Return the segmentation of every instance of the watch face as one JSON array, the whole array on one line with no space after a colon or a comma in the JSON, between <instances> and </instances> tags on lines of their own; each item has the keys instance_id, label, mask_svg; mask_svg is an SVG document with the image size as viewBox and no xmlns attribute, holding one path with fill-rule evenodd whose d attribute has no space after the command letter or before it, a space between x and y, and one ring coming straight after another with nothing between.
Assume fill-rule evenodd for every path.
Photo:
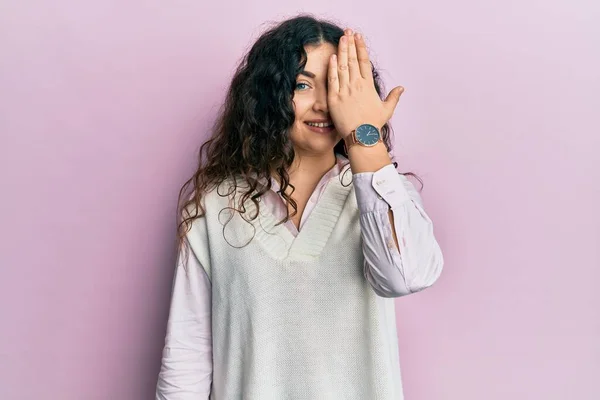
<instances>
[{"instance_id":1,"label":"watch face","mask_svg":"<svg viewBox=\"0 0 600 400\"><path fill-rule=\"evenodd\" d=\"M356 130L356 137L359 142L366 146L373 146L378 142L380 138L380 134L378 129L374 126L370 124L361 124Z\"/></svg>"}]
</instances>

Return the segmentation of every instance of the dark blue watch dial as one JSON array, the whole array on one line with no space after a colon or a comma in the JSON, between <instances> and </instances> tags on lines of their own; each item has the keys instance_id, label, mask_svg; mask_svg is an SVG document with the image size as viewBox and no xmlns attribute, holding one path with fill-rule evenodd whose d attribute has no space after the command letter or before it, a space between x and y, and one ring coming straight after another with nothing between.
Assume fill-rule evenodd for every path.
<instances>
[{"instance_id":1,"label":"dark blue watch dial","mask_svg":"<svg viewBox=\"0 0 600 400\"><path fill-rule=\"evenodd\" d=\"M361 124L356 130L356 137L359 142L367 146L373 146L379 141L380 137L380 133L378 129L374 126L370 124Z\"/></svg>"}]
</instances>

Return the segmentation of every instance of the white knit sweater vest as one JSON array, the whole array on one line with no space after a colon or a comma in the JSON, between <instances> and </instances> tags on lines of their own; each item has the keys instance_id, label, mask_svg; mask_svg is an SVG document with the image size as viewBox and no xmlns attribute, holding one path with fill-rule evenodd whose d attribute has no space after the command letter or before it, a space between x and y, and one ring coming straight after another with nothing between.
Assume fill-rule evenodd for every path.
<instances>
[{"instance_id":1,"label":"white knit sweater vest","mask_svg":"<svg viewBox=\"0 0 600 400\"><path fill-rule=\"evenodd\" d=\"M379 297L364 278L358 209L353 184L344 187L337 176L329 181L317 205L295 238L283 224L275 226L277 220L261 206L259 217L250 223L228 209L229 199L218 194L228 193L226 184L206 194L203 201L207 216L197 219L188 236L194 253L206 270L212 284L213 384L210 400L398 400L403 399L398 354L394 299ZM247 216L254 215L256 208L251 201L246 201Z\"/></svg>"}]
</instances>

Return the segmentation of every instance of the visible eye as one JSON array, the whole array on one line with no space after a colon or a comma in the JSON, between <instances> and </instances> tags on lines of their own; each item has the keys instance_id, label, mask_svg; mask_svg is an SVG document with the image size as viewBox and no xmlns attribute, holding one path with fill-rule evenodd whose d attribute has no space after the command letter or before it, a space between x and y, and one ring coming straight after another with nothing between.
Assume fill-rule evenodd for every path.
<instances>
[{"instance_id":1,"label":"visible eye","mask_svg":"<svg viewBox=\"0 0 600 400\"><path fill-rule=\"evenodd\" d=\"M303 85L307 87L307 88L311 87L306 83L302 82L300 82L296 84L296 90L305 90L299 87L301 86L302 85Z\"/></svg>"}]
</instances>

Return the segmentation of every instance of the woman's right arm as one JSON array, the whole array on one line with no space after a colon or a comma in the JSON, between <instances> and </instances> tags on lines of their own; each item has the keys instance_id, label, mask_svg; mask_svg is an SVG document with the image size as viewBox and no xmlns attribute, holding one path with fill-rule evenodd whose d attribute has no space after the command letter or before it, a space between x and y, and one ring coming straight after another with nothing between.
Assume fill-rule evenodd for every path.
<instances>
[{"instance_id":1,"label":"woman's right arm","mask_svg":"<svg viewBox=\"0 0 600 400\"><path fill-rule=\"evenodd\" d=\"M178 257L173 284L165 343L162 356L162 364L158 379L156 391L156 400L198 400L209 399L211 390L212 376L211 290L211 282L201 260L205 257L199 257L188 243L187 258L182 249Z\"/></svg>"}]
</instances>

